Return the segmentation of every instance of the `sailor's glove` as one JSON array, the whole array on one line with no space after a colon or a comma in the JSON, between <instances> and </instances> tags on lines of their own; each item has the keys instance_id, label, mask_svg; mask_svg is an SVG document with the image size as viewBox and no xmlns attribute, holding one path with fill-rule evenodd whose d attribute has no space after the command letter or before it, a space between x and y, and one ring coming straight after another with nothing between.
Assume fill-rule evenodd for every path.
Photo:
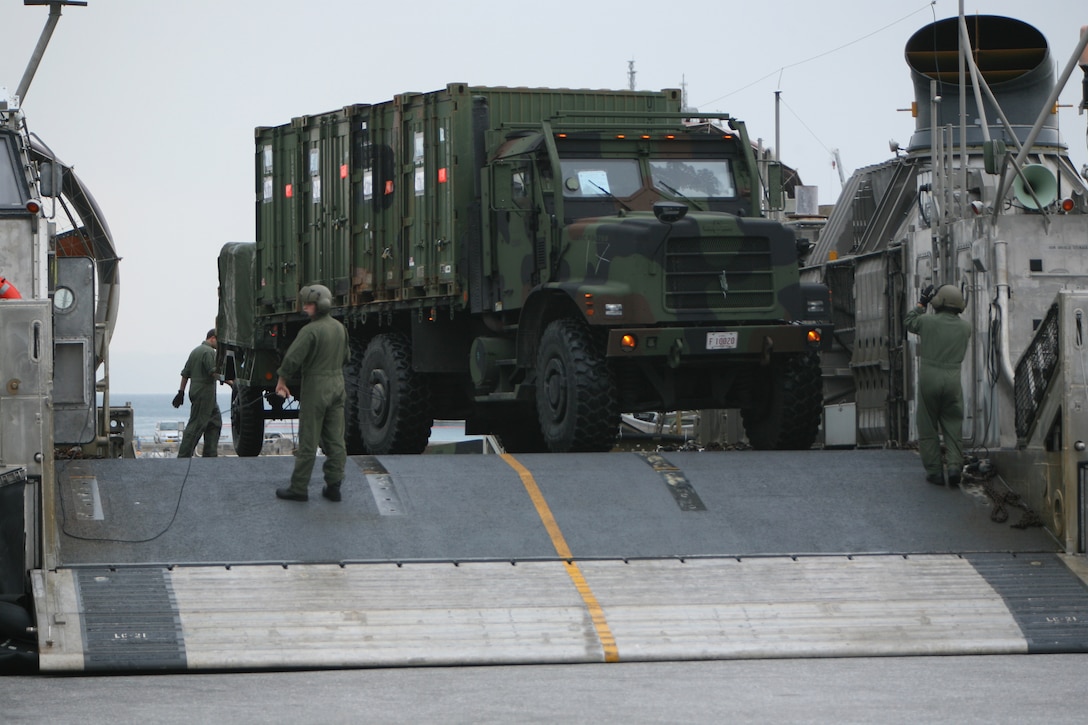
<instances>
[{"instance_id":1,"label":"sailor's glove","mask_svg":"<svg viewBox=\"0 0 1088 725\"><path fill-rule=\"evenodd\" d=\"M174 408L180 408L184 401L184 391L180 389L174 398L173 397L172 404Z\"/></svg>"},{"instance_id":2,"label":"sailor's glove","mask_svg":"<svg viewBox=\"0 0 1088 725\"><path fill-rule=\"evenodd\" d=\"M919 300L919 305L926 307L934 297L936 293L935 287L932 284L925 287L921 292Z\"/></svg>"}]
</instances>

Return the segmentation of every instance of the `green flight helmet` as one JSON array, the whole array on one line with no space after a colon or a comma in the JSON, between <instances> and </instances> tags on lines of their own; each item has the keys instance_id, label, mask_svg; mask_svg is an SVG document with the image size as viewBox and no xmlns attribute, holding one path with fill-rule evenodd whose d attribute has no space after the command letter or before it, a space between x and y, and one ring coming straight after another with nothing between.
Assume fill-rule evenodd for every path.
<instances>
[{"instance_id":1,"label":"green flight helmet","mask_svg":"<svg viewBox=\"0 0 1088 725\"><path fill-rule=\"evenodd\" d=\"M965 309L965 303L963 295L958 287L949 283L940 287L937 291L931 302L935 310L947 309L959 313Z\"/></svg>"},{"instance_id":2,"label":"green flight helmet","mask_svg":"<svg viewBox=\"0 0 1088 725\"><path fill-rule=\"evenodd\" d=\"M300 291L299 296L302 305L310 303L314 303L316 307L317 316L328 314L332 306L332 295L330 290L322 284L314 284L303 287Z\"/></svg>"}]
</instances>

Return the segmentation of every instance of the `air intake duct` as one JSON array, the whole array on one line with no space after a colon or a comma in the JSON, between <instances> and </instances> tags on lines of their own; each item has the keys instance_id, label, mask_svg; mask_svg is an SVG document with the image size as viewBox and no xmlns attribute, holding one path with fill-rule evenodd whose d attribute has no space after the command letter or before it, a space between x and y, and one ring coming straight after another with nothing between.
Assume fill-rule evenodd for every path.
<instances>
[{"instance_id":1,"label":"air intake duct","mask_svg":"<svg viewBox=\"0 0 1088 725\"><path fill-rule=\"evenodd\" d=\"M1019 140L1024 142L1056 83L1047 41L1036 28L1023 22L1002 16L975 15L965 17L973 55L981 75L1000 105ZM928 25L917 31L908 41L905 52L914 85L917 110L915 131L910 140L908 151L924 151L931 147L931 124L930 83L937 80L937 94L943 99L937 106L937 126L952 126L955 148L960 147L959 94L959 35L958 16ZM967 68L966 79L967 146L978 147L984 140L970 72ZM1066 147L1060 137L1056 115L1050 115L1036 141L1037 146ZM1009 140L1000 119L987 95L982 93L991 138Z\"/></svg>"}]
</instances>

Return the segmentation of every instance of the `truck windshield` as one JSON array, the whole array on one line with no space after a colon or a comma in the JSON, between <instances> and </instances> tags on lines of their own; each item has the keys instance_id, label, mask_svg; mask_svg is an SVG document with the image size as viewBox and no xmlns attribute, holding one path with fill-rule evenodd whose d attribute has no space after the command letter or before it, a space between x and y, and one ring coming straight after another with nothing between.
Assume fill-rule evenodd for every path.
<instances>
[{"instance_id":1,"label":"truck windshield","mask_svg":"<svg viewBox=\"0 0 1088 725\"><path fill-rule=\"evenodd\" d=\"M671 158L669 159L651 159L649 163L653 186L673 195L694 199L717 198L732 198L736 196L736 188L730 163L728 159L709 159Z\"/></svg>"},{"instance_id":2,"label":"truck windshield","mask_svg":"<svg viewBox=\"0 0 1088 725\"><path fill-rule=\"evenodd\" d=\"M629 197L640 189L642 185L637 159L565 158L561 160L564 198L596 198L612 196L618 198Z\"/></svg>"}]
</instances>

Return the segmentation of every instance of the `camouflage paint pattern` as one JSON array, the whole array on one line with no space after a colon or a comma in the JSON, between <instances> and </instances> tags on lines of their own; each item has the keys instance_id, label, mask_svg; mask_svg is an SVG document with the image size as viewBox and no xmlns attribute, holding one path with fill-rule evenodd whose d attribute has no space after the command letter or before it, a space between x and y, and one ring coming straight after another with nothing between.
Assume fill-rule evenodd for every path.
<instances>
[{"instance_id":1,"label":"camouflage paint pattern","mask_svg":"<svg viewBox=\"0 0 1088 725\"><path fill-rule=\"evenodd\" d=\"M811 329L830 339L826 313L806 314L793 235L782 225L760 218L754 158L742 124L724 119L732 128L713 133L684 126L679 91L646 92L474 87L454 83L434 93L401 95L384 104L352 106L255 131L257 236L251 271L243 264L221 264L221 348L225 351L284 350L304 320L296 298L300 285L322 282L334 293L334 313L363 341L384 328L415 332L433 320L464 338L442 355L444 370L468 372L467 347L477 335L516 337L518 365L531 369L540 333L550 320L579 315L594 329L607 330L607 355L617 358L653 358L674 368L684 363L815 349L824 345L807 340ZM652 182L652 161L681 168L728 163L729 177L717 195L694 198ZM624 194L590 188L605 179L593 164L623 166ZM670 225L657 220L652 209L660 201L686 204L688 216ZM277 355L261 355L244 376L259 385ZM623 334L638 334L640 345L630 352L619 348ZM562 176L567 163L579 166L584 186ZM708 350L708 333L736 333L716 338L719 345ZM252 323L238 305L253 299ZM699 174L687 168L688 181L697 186ZM427 367L417 354L415 367Z\"/></svg>"}]
</instances>

